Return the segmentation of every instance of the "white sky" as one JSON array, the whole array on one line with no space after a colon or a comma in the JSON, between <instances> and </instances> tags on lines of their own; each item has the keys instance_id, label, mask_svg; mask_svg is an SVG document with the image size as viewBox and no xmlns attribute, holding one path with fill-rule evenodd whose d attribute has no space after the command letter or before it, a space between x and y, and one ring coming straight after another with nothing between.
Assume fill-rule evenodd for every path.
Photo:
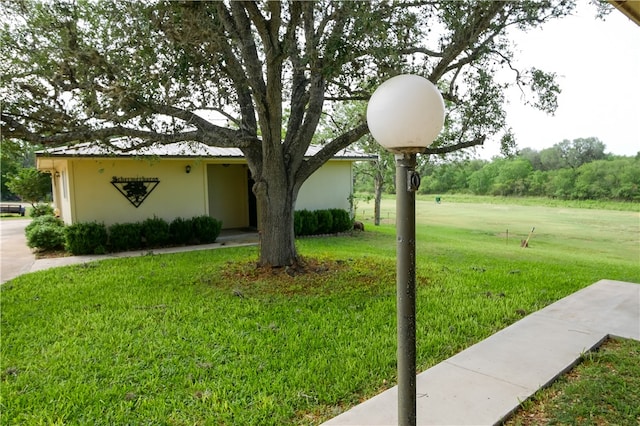
<instances>
[{"instance_id":1,"label":"white sky","mask_svg":"<svg viewBox=\"0 0 640 426\"><path fill-rule=\"evenodd\" d=\"M543 70L557 73L561 91L555 116L551 116L522 104L519 89L515 88L510 93L507 119L515 134L519 149L529 147L538 150L547 148L565 139L572 140L579 138L596 137L606 145L606 151L618 155L635 156L640 149L640 27L616 10L603 20L595 18L595 9L586 2L579 2L579 7L574 16L565 18L546 24L540 29L516 35L516 59L526 68L533 66ZM499 153L499 142L487 141L484 147L476 151L481 158L489 159Z\"/></svg>"}]
</instances>

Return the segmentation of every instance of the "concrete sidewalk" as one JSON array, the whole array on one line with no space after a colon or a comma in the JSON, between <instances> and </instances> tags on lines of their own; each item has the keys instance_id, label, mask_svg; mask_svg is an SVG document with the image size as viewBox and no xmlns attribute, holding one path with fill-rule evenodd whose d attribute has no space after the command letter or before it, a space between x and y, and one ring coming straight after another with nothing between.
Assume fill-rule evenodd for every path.
<instances>
[{"instance_id":1,"label":"concrete sidewalk","mask_svg":"<svg viewBox=\"0 0 640 426\"><path fill-rule=\"evenodd\" d=\"M34 261L29 270L24 272L32 272L63 266L107 259L142 256L150 253L157 254L188 252L220 248L224 247L254 245L258 244L258 234L255 232L248 232L232 230L223 230L214 243L191 246L174 247L158 249L152 249L113 253L102 255L88 255L38 259Z\"/></svg>"},{"instance_id":2,"label":"concrete sidewalk","mask_svg":"<svg viewBox=\"0 0 640 426\"><path fill-rule=\"evenodd\" d=\"M491 425L501 423L525 400L572 367L584 353L600 345L609 335L640 340L640 284L601 280L525 318L458 354L425 371L417 376L417 425ZM347 425L397 425L397 386L361 404L325 423L326 426Z\"/></svg>"}]
</instances>

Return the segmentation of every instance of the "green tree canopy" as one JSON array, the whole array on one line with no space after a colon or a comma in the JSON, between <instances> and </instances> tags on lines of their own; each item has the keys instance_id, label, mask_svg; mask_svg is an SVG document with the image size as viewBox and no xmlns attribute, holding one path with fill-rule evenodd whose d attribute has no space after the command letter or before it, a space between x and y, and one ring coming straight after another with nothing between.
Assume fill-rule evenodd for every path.
<instances>
[{"instance_id":1,"label":"green tree canopy","mask_svg":"<svg viewBox=\"0 0 640 426\"><path fill-rule=\"evenodd\" d=\"M21 168L15 175L11 175L8 177L7 186L13 193L19 196L22 200L31 203L33 205L38 202L43 200L51 191L51 179L49 175L38 171L34 168Z\"/></svg>"},{"instance_id":2,"label":"green tree canopy","mask_svg":"<svg viewBox=\"0 0 640 426\"><path fill-rule=\"evenodd\" d=\"M536 69L516 70L512 63L514 56L507 32L511 28L525 30L570 13L573 2L557 0L511 2L483 1L457 2L388 1L360 2L322 0L311 2L211 2L60 0L48 1L8 0L1 3L0 59L2 66L2 135L48 146L89 141L109 142L112 137L130 137L132 145L194 141L213 146L241 148L248 162L259 207L261 235L260 264L274 266L291 264L297 260L293 229L293 210L298 191L306 179L332 156L367 133L363 120L355 121L329 141L311 158L304 157L323 113L338 102L367 99L380 82L399 73L421 74L439 86L447 103L446 126L431 152L447 152L483 143L486 138L505 133L504 84L496 78L498 71L511 65L513 82L530 91L532 104L546 111L553 111L558 90L553 74ZM224 117L227 124L221 124L213 118Z\"/></svg>"},{"instance_id":3,"label":"green tree canopy","mask_svg":"<svg viewBox=\"0 0 640 426\"><path fill-rule=\"evenodd\" d=\"M30 167L35 167L35 158L34 147L26 143L13 139L3 139L0 151L0 179L1 183L0 192L2 201L17 199L17 194L13 193L7 185L11 176L16 175L21 168Z\"/></svg>"}]
</instances>

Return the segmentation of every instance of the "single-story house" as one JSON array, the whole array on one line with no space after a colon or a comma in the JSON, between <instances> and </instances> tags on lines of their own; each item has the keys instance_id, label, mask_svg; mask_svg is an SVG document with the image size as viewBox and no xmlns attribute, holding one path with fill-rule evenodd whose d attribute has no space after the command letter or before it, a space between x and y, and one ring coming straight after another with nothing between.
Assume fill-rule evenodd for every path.
<instances>
[{"instance_id":1,"label":"single-story house","mask_svg":"<svg viewBox=\"0 0 640 426\"><path fill-rule=\"evenodd\" d=\"M155 145L130 150L124 149L126 141L122 140L110 144L86 143L43 150L36 153L37 169L52 175L53 203L59 215L66 224L98 221L107 225L141 221L155 216L169 222L177 217L188 218L203 215L208 215L222 221L224 229L235 228L256 228L258 215L256 199L252 191L253 182L245 159L241 151L235 148L217 148L198 143L176 143L165 145ZM353 162L358 161L369 161L377 157L352 149L344 149L327 162L304 183L299 193L295 208L312 210L334 208L349 210L353 186ZM311 156L319 150L320 146L311 146L305 155Z\"/></svg>"}]
</instances>

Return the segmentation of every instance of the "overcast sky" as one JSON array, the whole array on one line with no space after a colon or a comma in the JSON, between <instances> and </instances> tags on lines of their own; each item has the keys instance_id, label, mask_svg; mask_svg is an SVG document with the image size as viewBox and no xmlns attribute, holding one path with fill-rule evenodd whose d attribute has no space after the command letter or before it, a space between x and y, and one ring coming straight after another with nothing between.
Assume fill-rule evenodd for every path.
<instances>
[{"instance_id":1,"label":"overcast sky","mask_svg":"<svg viewBox=\"0 0 640 426\"><path fill-rule=\"evenodd\" d=\"M549 147L565 139L596 137L606 145L606 151L620 155L635 156L640 149L640 27L618 11L614 11L603 21L595 18L595 10L586 2L578 2L580 6L575 15L544 25L541 29L516 36L516 57L523 66L534 66L543 70L557 73L562 92L559 96L559 105L554 117L550 116L531 107L523 106L519 99L520 91L516 88L511 92L507 119L515 134L519 148L529 147L538 150ZM478 149L477 153L483 158L490 158L499 152L498 143L486 141L486 147Z\"/></svg>"}]
</instances>

